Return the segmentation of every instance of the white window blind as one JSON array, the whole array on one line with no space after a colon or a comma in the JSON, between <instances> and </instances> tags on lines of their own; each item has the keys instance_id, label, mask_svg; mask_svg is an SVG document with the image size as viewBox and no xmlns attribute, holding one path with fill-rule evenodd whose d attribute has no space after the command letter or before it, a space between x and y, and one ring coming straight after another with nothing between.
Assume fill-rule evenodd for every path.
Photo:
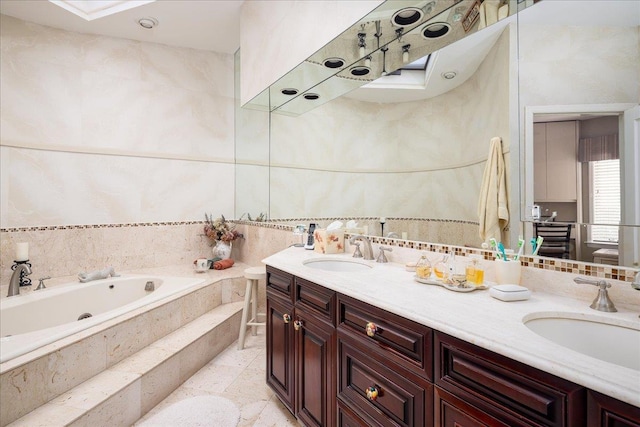
<instances>
[{"instance_id":1,"label":"white window blind","mask_svg":"<svg viewBox=\"0 0 640 427\"><path fill-rule=\"evenodd\" d=\"M618 242L618 228L617 226L620 222L621 211L620 196L620 164L618 159L614 160L604 160L591 162L591 182L593 198L592 201L592 222L595 224L611 224L616 226L598 225L591 226L591 240L603 242Z\"/></svg>"}]
</instances>

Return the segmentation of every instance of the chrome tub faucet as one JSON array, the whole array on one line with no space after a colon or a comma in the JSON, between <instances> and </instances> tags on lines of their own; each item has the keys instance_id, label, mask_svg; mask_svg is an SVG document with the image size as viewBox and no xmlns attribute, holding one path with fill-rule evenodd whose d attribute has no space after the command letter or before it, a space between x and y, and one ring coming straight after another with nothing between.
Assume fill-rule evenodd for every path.
<instances>
[{"instance_id":1,"label":"chrome tub faucet","mask_svg":"<svg viewBox=\"0 0 640 427\"><path fill-rule=\"evenodd\" d=\"M11 276L10 281L8 292L8 297L20 294L20 288L21 278L32 274L29 264L25 263L17 264L17 265Z\"/></svg>"}]
</instances>

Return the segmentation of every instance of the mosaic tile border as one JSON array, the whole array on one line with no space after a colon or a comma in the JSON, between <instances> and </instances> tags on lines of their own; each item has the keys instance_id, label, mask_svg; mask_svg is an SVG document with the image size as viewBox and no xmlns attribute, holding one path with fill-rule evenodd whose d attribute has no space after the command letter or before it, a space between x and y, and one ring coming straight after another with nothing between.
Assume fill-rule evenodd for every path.
<instances>
[{"instance_id":1,"label":"mosaic tile border","mask_svg":"<svg viewBox=\"0 0 640 427\"><path fill-rule=\"evenodd\" d=\"M23 232L42 231L75 230L73 229L89 229L112 228L143 227L164 226L178 226L200 224L204 224L204 221L178 221L174 222L160 222L138 223L103 224L77 225L42 226L18 227L0 228L0 232L5 233Z\"/></svg>"},{"instance_id":2,"label":"mosaic tile border","mask_svg":"<svg viewBox=\"0 0 640 427\"><path fill-rule=\"evenodd\" d=\"M633 268L590 263L572 260L557 259L542 257L522 256L521 261L524 267L536 268L546 270L629 282L633 281L635 275L639 270ZM494 252L482 249L416 241L411 241L375 236L369 236L372 243L426 251L445 254L453 253L457 256L481 255L484 260L492 260L496 257ZM235 221L236 223L293 232L294 226L281 223L277 224L273 222L282 220L271 220L266 222L242 221ZM301 223L321 220L328 221L351 219L367 220L367 218L300 218L287 221ZM461 223L478 224L470 221L415 219L425 221L457 222ZM350 237L351 233L345 233L346 238ZM395 220L399 218L387 218L387 220ZM368 219L376 220L376 217Z\"/></svg>"}]
</instances>

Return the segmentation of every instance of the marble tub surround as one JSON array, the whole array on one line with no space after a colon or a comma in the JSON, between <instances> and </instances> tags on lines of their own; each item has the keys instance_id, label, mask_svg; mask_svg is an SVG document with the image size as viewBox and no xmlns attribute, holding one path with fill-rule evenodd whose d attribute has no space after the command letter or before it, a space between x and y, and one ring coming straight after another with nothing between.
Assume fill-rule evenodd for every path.
<instances>
[{"instance_id":1,"label":"marble tub surround","mask_svg":"<svg viewBox=\"0 0 640 427\"><path fill-rule=\"evenodd\" d=\"M196 273L191 264L135 270L128 273L151 274L161 274L205 279L204 283L187 291L178 292L171 297L154 303L145 308L140 308L11 360L0 365L0 425L4 425L35 409L88 379L119 363L175 330L179 329L221 304L243 302L244 286L243 270L249 266L240 262L225 270L211 270L204 273ZM237 329L227 331L232 338L230 342L237 337Z\"/></svg>"},{"instance_id":2,"label":"marble tub surround","mask_svg":"<svg viewBox=\"0 0 640 427\"><path fill-rule=\"evenodd\" d=\"M6 228L0 229L0 298L6 297L8 284L12 273L11 269L16 253L15 247L17 242L29 242L29 254L32 267L32 281L36 286L38 278L48 276L55 278L46 282L46 286L55 285L57 278L77 276L79 272L99 270L112 265L117 272L182 264L186 265L200 257L211 257L211 247L207 238L202 235L203 221L178 221L172 222L110 224ZM29 292L29 287L24 287L20 292ZM239 248L243 244L241 239L235 246ZM232 255L236 255L235 249Z\"/></svg>"},{"instance_id":3,"label":"marble tub surround","mask_svg":"<svg viewBox=\"0 0 640 427\"><path fill-rule=\"evenodd\" d=\"M589 305L597 292L593 287L573 284L573 274L557 272L552 273L525 266L522 284L533 291L530 300L508 303L491 298L486 290L463 293L452 292L438 286L423 285L412 280L415 273L404 271L404 259L416 259L420 252L403 248L394 249L392 263L378 264L372 261L373 268L364 272L352 273L337 273L313 269L303 265L302 261L323 256L296 248L289 248L264 259L265 263L349 296L353 297L453 336L636 406L640 406L640 372L595 359L567 349L543 338L528 329L522 321L525 316L540 312L570 313L587 318L601 318L619 325L640 329L640 297L635 290L627 291L628 283L612 281L611 296L618 308L618 313L603 313L590 309ZM482 261L487 268L486 280L493 279L492 261ZM323 257L350 259L351 253Z\"/></svg>"}]
</instances>

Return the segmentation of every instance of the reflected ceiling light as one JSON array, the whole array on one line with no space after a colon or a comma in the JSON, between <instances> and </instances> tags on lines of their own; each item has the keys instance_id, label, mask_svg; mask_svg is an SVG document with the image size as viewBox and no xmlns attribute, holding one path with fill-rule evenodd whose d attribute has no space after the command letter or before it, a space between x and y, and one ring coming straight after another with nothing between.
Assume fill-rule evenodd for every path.
<instances>
[{"instance_id":1,"label":"reflected ceiling light","mask_svg":"<svg viewBox=\"0 0 640 427\"><path fill-rule=\"evenodd\" d=\"M62 8L88 21L100 18L150 3L155 2L155 0L69 0L48 0L53 4Z\"/></svg>"},{"instance_id":2,"label":"reflected ceiling light","mask_svg":"<svg viewBox=\"0 0 640 427\"><path fill-rule=\"evenodd\" d=\"M157 19L152 17L145 17L137 20L138 25L143 28L146 29L152 29L156 27L159 23Z\"/></svg>"},{"instance_id":3,"label":"reflected ceiling light","mask_svg":"<svg viewBox=\"0 0 640 427\"><path fill-rule=\"evenodd\" d=\"M352 75L358 77L365 76L371 72L370 68L363 66L355 66L350 69L351 76Z\"/></svg>"},{"instance_id":4,"label":"reflected ceiling light","mask_svg":"<svg viewBox=\"0 0 640 427\"><path fill-rule=\"evenodd\" d=\"M451 29L451 25L445 22L435 22L426 25L422 28L421 33L423 38L428 39L432 39L439 38L447 34Z\"/></svg>"},{"instance_id":5,"label":"reflected ceiling light","mask_svg":"<svg viewBox=\"0 0 640 427\"><path fill-rule=\"evenodd\" d=\"M319 99L320 96L318 94L314 93L306 93L303 95L304 99L309 100L315 100Z\"/></svg>"},{"instance_id":6,"label":"reflected ceiling light","mask_svg":"<svg viewBox=\"0 0 640 427\"><path fill-rule=\"evenodd\" d=\"M345 60L341 58L335 57L330 57L332 58L328 58L323 61L323 64L325 67L333 69L342 67L345 63Z\"/></svg>"},{"instance_id":7,"label":"reflected ceiling light","mask_svg":"<svg viewBox=\"0 0 640 427\"><path fill-rule=\"evenodd\" d=\"M286 88L281 90L281 93L285 95L290 95L288 96L296 95L298 92L298 90L294 88Z\"/></svg>"},{"instance_id":8,"label":"reflected ceiling light","mask_svg":"<svg viewBox=\"0 0 640 427\"><path fill-rule=\"evenodd\" d=\"M423 10L415 7L406 7L395 12L392 16L391 21L394 26L405 26L413 24L420 21L423 18L424 14Z\"/></svg>"},{"instance_id":9,"label":"reflected ceiling light","mask_svg":"<svg viewBox=\"0 0 640 427\"><path fill-rule=\"evenodd\" d=\"M409 50L411 45L409 44L402 46L402 52L403 50L402 56L402 60L404 64L407 64L409 61Z\"/></svg>"},{"instance_id":10,"label":"reflected ceiling light","mask_svg":"<svg viewBox=\"0 0 640 427\"><path fill-rule=\"evenodd\" d=\"M388 47L384 46L386 47L381 48L383 55L383 68L381 74L381 76L385 76L387 75L386 66L386 52L388 49Z\"/></svg>"},{"instance_id":11,"label":"reflected ceiling light","mask_svg":"<svg viewBox=\"0 0 640 427\"><path fill-rule=\"evenodd\" d=\"M443 72L441 75L444 79L449 80L450 80L456 77L457 76L457 72L453 71L446 71L448 72Z\"/></svg>"}]
</instances>

